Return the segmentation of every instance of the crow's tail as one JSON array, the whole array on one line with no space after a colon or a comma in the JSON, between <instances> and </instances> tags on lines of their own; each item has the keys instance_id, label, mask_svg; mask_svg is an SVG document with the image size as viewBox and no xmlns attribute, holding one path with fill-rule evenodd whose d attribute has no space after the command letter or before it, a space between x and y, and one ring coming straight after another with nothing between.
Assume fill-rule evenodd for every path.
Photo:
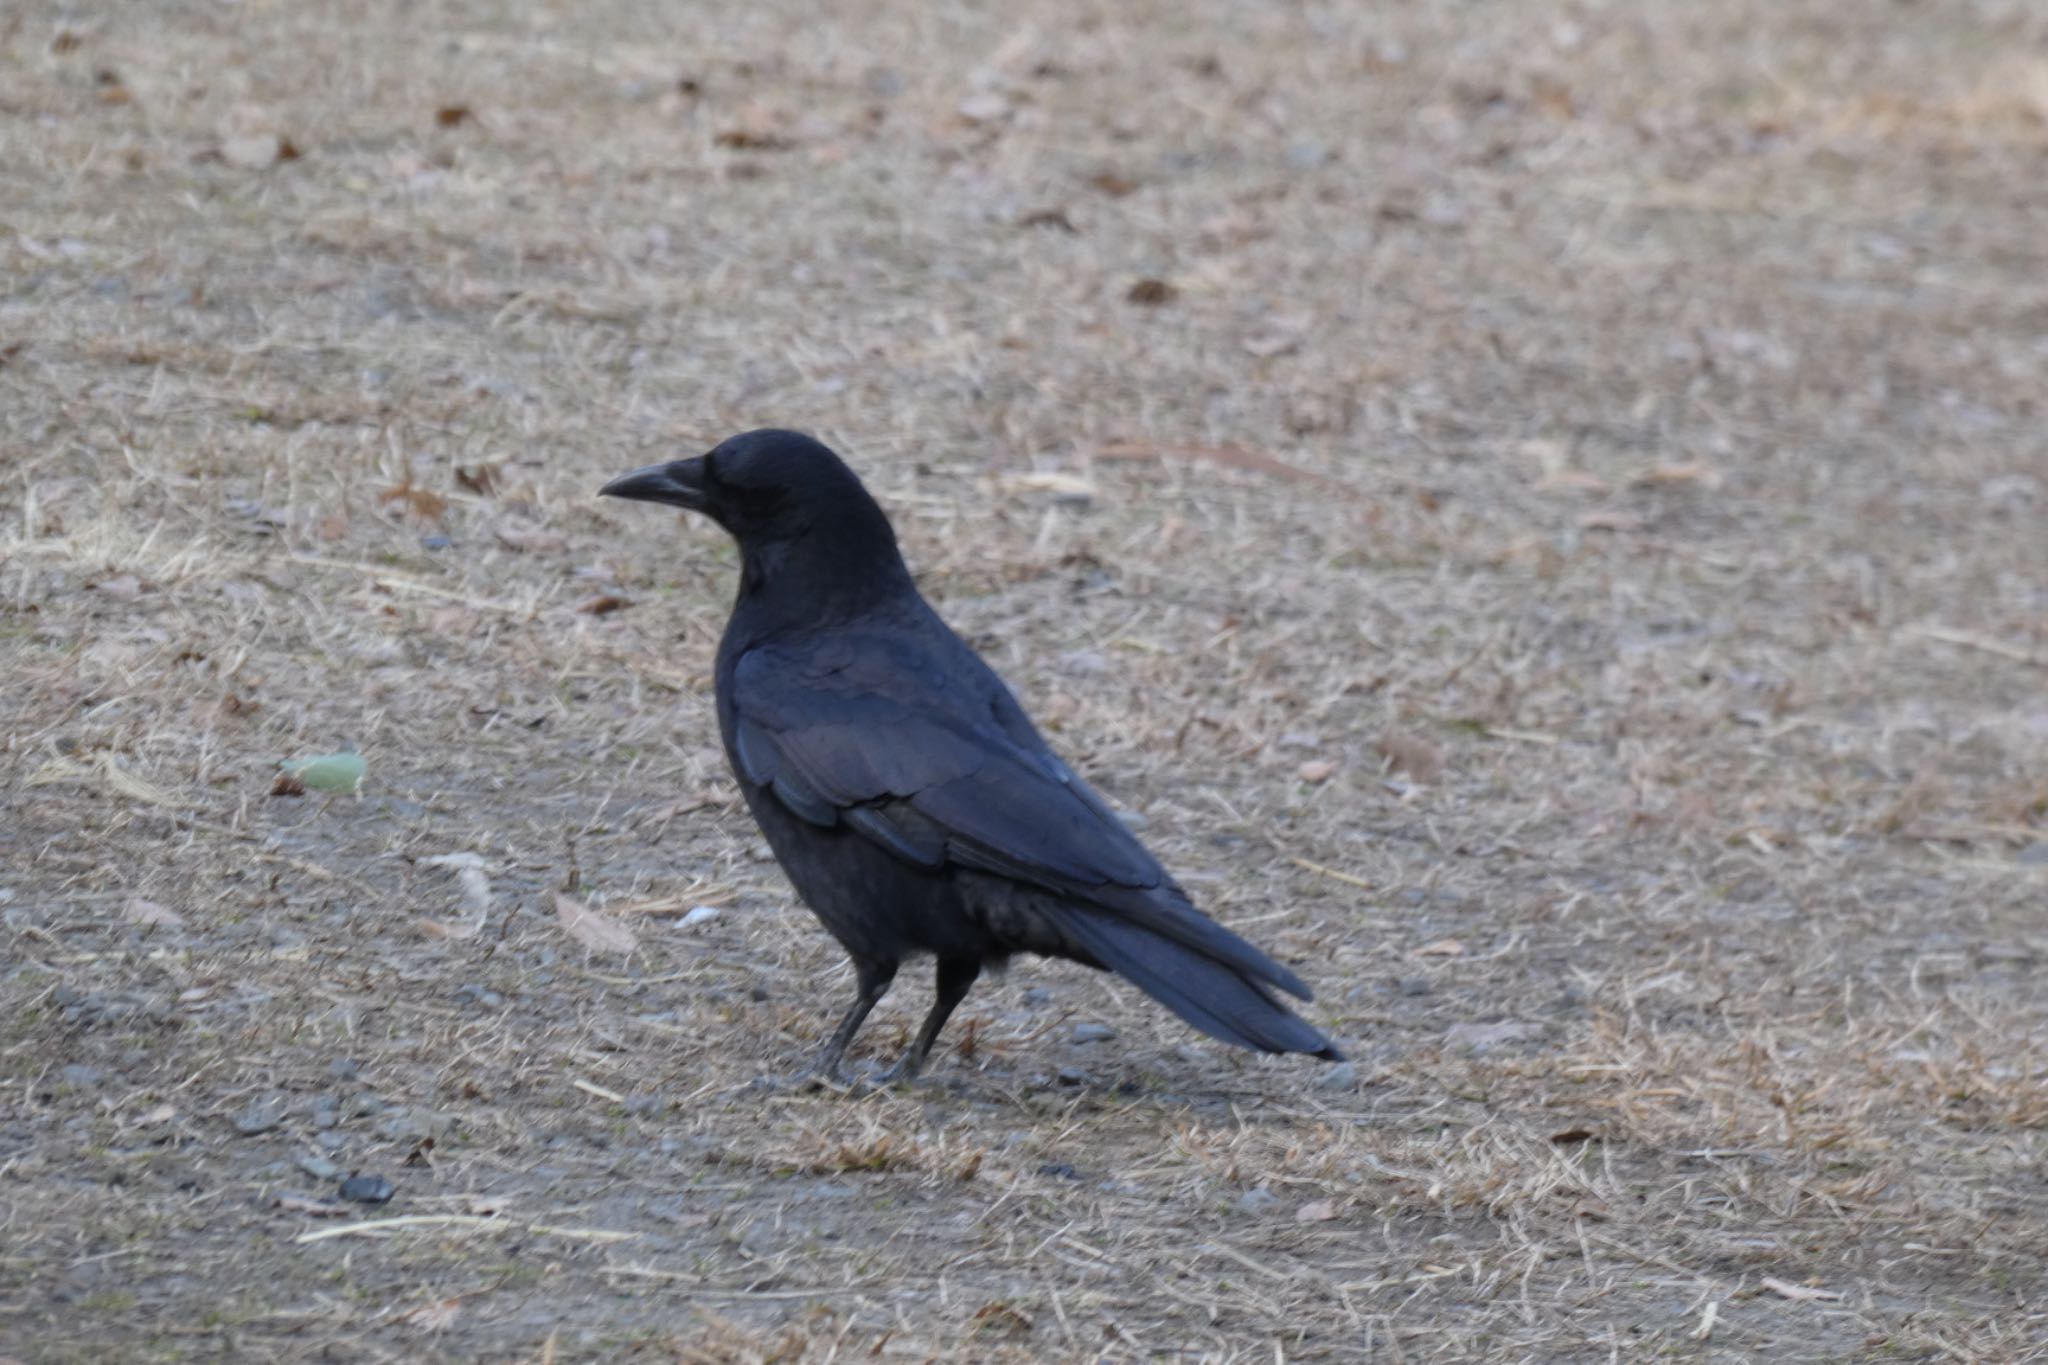
<instances>
[{"instance_id":1,"label":"crow's tail","mask_svg":"<svg viewBox=\"0 0 2048 1365\"><path fill-rule=\"evenodd\" d=\"M1273 1053L1300 1052L1333 1061L1342 1060L1342 1054L1323 1034L1275 1000L1266 988L1234 967L1143 927L1071 902L1043 909L1070 940L1084 947L1103 966L1130 981L1195 1028L1219 1040L1248 1049Z\"/></svg>"}]
</instances>

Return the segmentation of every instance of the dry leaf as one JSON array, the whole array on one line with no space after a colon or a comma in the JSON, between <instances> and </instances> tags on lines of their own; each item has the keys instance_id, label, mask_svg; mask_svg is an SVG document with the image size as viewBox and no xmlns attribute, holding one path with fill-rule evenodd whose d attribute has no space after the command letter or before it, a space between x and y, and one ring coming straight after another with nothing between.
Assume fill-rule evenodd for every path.
<instances>
[{"instance_id":1,"label":"dry leaf","mask_svg":"<svg viewBox=\"0 0 2048 1365\"><path fill-rule=\"evenodd\" d=\"M1837 1301L1843 1297L1841 1293L1792 1283L1764 1275L1760 1281L1763 1287L1786 1299L1794 1301Z\"/></svg>"},{"instance_id":2,"label":"dry leaf","mask_svg":"<svg viewBox=\"0 0 2048 1365\"><path fill-rule=\"evenodd\" d=\"M377 501L381 504L403 502L407 509L424 519L439 521L447 510L447 501L442 495L416 487L409 474L400 484L381 491L377 494Z\"/></svg>"},{"instance_id":3,"label":"dry leaf","mask_svg":"<svg viewBox=\"0 0 2048 1365\"><path fill-rule=\"evenodd\" d=\"M502 481L502 468L495 463L484 462L473 466L457 466L454 471L457 484L466 490L481 496L496 495Z\"/></svg>"},{"instance_id":4,"label":"dry leaf","mask_svg":"<svg viewBox=\"0 0 2048 1365\"><path fill-rule=\"evenodd\" d=\"M182 917L161 904L137 897L127 901L124 907L124 917L135 923L147 926L157 926L174 929L184 927Z\"/></svg>"},{"instance_id":5,"label":"dry leaf","mask_svg":"<svg viewBox=\"0 0 2048 1365\"><path fill-rule=\"evenodd\" d=\"M592 952L629 954L637 948L637 938L629 927L596 913L569 896L558 892L554 897L555 908L565 932Z\"/></svg>"},{"instance_id":6,"label":"dry leaf","mask_svg":"<svg viewBox=\"0 0 2048 1365\"><path fill-rule=\"evenodd\" d=\"M302 797L306 791L305 783L298 777L286 772L280 772L275 779L269 793L272 797Z\"/></svg>"},{"instance_id":7,"label":"dry leaf","mask_svg":"<svg viewBox=\"0 0 2048 1365\"><path fill-rule=\"evenodd\" d=\"M1627 533L1641 530L1646 523L1639 517L1624 513L1609 511L1593 511L1582 515L1577 522L1582 529Z\"/></svg>"},{"instance_id":8,"label":"dry leaf","mask_svg":"<svg viewBox=\"0 0 2048 1365\"><path fill-rule=\"evenodd\" d=\"M1454 939L1443 939L1428 944L1416 950L1417 956L1437 956L1452 957L1464 955L1466 948L1461 941Z\"/></svg>"},{"instance_id":9,"label":"dry leaf","mask_svg":"<svg viewBox=\"0 0 2048 1365\"><path fill-rule=\"evenodd\" d=\"M460 126L472 118L473 112L469 106L460 104L440 106L436 111L435 117L437 125L445 128Z\"/></svg>"},{"instance_id":10,"label":"dry leaf","mask_svg":"<svg viewBox=\"0 0 2048 1365\"><path fill-rule=\"evenodd\" d=\"M632 606L631 600L614 594L599 593L581 602L575 609L578 613L602 616Z\"/></svg>"},{"instance_id":11,"label":"dry leaf","mask_svg":"<svg viewBox=\"0 0 2048 1365\"><path fill-rule=\"evenodd\" d=\"M1170 302L1179 296L1179 290L1167 281L1154 278L1140 279L1131 286L1126 295L1127 301L1146 306L1159 306Z\"/></svg>"},{"instance_id":12,"label":"dry leaf","mask_svg":"<svg viewBox=\"0 0 2048 1365\"><path fill-rule=\"evenodd\" d=\"M1597 1139L1599 1135L1596 1131L1582 1126L1577 1126L1550 1134L1548 1139L1551 1143L1560 1145L1581 1143Z\"/></svg>"},{"instance_id":13,"label":"dry leaf","mask_svg":"<svg viewBox=\"0 0 2048 1365\"><path fill-rule=\"evenodd\" d=\"M1334 1220L1337 1216L1337 1208L1333 1201L1320 1200L1305 1204L1298 1209L1295 1216L1297 1223L1308 1223Z\"/></svg>"},{"instance_id":14,"label":"dry leaf","mask_svg":"<svg viewBox=\"0 0 2048 1365\"><path fill-rule=\"evenodd\" d=\"M1127 196L1139 188L1138 182L1113 172L1105 171L1090 177L1087 183L1099 191L1112 197L1119 198Z\"/></svg>"},{"instance_id":15,"label":"dry leaf","mask_svg":"<svg viewBox=\"0 0 2048 1365\"><path fill-rule=\"evenodd\" d=\"M1415 736L1389 731L1378 740L1375 747L1393 769L1405 771L1419 781L1428 782L1435 780L1443 770L1443 757L1441 751L1432 743Z\"/></svg>"}]
</instances>

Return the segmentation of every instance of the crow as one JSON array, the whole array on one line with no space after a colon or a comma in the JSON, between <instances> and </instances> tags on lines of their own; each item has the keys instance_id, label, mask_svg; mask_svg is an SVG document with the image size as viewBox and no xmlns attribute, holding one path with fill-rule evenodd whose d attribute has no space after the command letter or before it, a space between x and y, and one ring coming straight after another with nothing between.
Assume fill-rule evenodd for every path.
<instances>
[{"instance_id":1,"label":"crow","mask_svg":"<svg viewBox=\"0 0 2048 1365\"><path fill-rule=\"evenodd\" d=\"M801 433L767 428L733 436L702 456L645 467L607 482L600 494L670 505L706 515L736 538L741 559L738 593L715 659L716 708L724 748L747 805L796 891L851 958L858 995L803 1076L850 1084L842 1065L847 1047L906 959L936 958L936 1000L903 1057L875 1081L915 1077L945 1024L983 970L999 970L1019 951L1061 958L1117 973L1206 1035L1248 1049L1342 1059L1332 1041L1279 1003L1273 991L1312 998L1297 975L1202 914L1098 794L1051 751L1005 684L922 598L902 558L890 522L852 470L828 447Z\"/></svg>"}]
</instances>

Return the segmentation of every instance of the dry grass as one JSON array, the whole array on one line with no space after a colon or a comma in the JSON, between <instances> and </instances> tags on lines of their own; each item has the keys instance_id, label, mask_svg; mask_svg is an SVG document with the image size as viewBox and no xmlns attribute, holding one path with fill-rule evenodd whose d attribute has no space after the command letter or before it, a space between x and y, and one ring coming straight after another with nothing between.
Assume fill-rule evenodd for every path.
<instances>
[{"instance_id":1,"label":"dry grass","mask_svg":"<svg viewBox=\"0 0 2048 1365\"><path fill-rule=\"evenodd\" d=\"M2048 1334L2048 926L2048 349L2048 69L2036 5L1234 6L754 6L719 14L620 0L587 6L17 5L0 27L0 1353L28 1359L1754 1359L2042 1359ZM766 422L814 428L847 449L892 509L926 586L1215 913L1302 965L1354 1072L1225 1054L1109 981L1026 963L964 1007L929 1087L860 1099L746 1089L812 1049L849 989L844 969L765 857L723 774L706 694L733 556L709 529L592 498L604 476ZM271 795L279 759L355 746L369 759L361 796ZM554 909L559 890L635 932L631 954L587 952ZM319 1155L398 1186L389 1208L327 1208ZM900 1043L929 988L907 977L865 1044Z\"/></svg>"}]
</instances>

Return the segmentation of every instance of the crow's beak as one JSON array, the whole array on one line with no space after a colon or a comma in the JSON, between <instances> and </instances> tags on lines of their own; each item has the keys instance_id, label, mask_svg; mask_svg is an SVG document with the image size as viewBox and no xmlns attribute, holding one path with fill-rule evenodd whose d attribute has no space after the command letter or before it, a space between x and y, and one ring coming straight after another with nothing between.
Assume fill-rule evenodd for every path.
<instances>
[{"instance_id":1,"label":"crow's beak","mask_svg":"<svg viewBox=\"0 0 2048 1365\"><path fill-rule=\"evenodd\" d=\"M703 459L697 458L644 467L613 479L600 489L600 495L661 503L692 510L703 510L706 506Z\"/></svg>"}]
</instances>

